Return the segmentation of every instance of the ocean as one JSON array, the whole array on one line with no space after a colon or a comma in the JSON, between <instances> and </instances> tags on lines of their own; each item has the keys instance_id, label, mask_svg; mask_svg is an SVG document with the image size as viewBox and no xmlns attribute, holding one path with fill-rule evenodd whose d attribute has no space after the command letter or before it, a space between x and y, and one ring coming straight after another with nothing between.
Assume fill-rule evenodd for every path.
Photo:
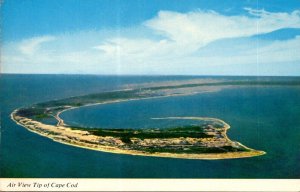
<instances>
[{"instance_id":1,"label":"ocean","mask_svg":"<svg viewBox=\"0 0 300 192\"><path fill-rule=\"evenodd\" d=\"M268 152L264 156L240 159L214 160L193 160L123 155L94 151L61 144L28 131L15 123L10 118L10 113L17 108L31 105L36 103L69 97L119 89L128 84L149 83L164 81L183 80L199 78L235 79L252 78L250 77L222 77L170 76L107 76L85 75L9 75L5 74L0 77L1 130L0 173L1 178L11 177L40 178L300 178L300 117L300 86L282 86L238 87L224 89L219 91L185 96L140 100L96 106L84 107L64 112L61 116L67 124L89 127L118 128L136 128L136 129L168 126L178 122L155 120L150 118L177 116L189 116L212 117L222 119L231 126L227 134L231 140L238 141L251 148ZM290 80L286 77L271 77L282 80Z\"/></svg>"}]
</instances>

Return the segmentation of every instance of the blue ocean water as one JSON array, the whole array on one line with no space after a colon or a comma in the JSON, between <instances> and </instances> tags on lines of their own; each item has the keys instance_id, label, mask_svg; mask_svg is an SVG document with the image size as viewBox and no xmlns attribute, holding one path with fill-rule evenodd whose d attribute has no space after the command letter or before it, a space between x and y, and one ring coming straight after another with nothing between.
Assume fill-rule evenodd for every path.
<instances>
[{"instance_id":1,"label":"blue ocean water","mask_svg":"<svg viewBox=\"0 0 300 192\"><path fill-rule=\"evenodd\" d=\"M231 125L228 135L232 139L240 142L251 148L267 151L266 155L252 158L223 160L191 160L123 155L100 152L78 148L57 143L28 131L24 128L15 124L9 117L10 113L16 108L50 100L85 94L118 89L127 84L197 78L199 77L169 76L144 76L92 76L70 75L2 75L0 80L1 120L1 126L0 177L33 177L80 178L300 178L300 142L300 87L259 87L226 89L216 92L180 97L160 98L86 107L65 112L61 115L67 123L95 127L123 127L140 128L167 125L173 122L167 121L150 120L154 117L181 116L203 116L220 118Z\"/></svg>"}]
</instances>

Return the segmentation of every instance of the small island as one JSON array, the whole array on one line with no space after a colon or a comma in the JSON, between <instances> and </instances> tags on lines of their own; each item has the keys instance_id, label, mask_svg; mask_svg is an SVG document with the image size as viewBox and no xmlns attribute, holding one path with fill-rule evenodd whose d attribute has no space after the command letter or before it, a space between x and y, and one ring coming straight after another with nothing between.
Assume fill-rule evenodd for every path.
<instances>
[{"instance_id":1,"label":"small island","mask_svg":"<svg viewBox=\"0 0 300 192\"><path fill-rule=\"evenodd\" d=\"M299 85L299 82L250 81L220 81L181 82L161 84L154 86L129 88L121 90L91 94L50 101L42 103L35 104L31 106L17 109L12 112L11 117L16 123L35 133L49 138L57 142L78 147L105 152L134 155L161 157L193 159L221 159L240 158L257 156L265 154L265 152L249 148L236 141L232 141L227 137L226 133L230 126L221 119L209 117L156 117L152 120L193 120L196 124L148 129L95 128L77 127L65 124L59 115L64 111L85 106L124 102L131 100L151 99L163 97L180 96L216 91L230 87L239 86L258 86ZM46 119L56 120L56 124L47 124Z\"/></svg>"}]
</instances>

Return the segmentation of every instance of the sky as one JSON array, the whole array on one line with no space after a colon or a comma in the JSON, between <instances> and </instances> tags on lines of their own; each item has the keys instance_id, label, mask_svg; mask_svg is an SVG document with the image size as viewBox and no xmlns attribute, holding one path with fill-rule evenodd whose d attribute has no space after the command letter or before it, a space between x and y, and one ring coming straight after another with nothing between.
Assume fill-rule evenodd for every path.
<instances>
[{"instance_id":1,"label":"sky","mask_svg":"<svg viewBox=\"0 0 300 192\"><path fill-rule=\"evenodd\" d=\"M90 74L113 75L243 75L266 76L300 76L300 0L243 0L141 0L8 0L4 0L1 4L1 73L37 74Z\"/></svg>"}]
</instances>

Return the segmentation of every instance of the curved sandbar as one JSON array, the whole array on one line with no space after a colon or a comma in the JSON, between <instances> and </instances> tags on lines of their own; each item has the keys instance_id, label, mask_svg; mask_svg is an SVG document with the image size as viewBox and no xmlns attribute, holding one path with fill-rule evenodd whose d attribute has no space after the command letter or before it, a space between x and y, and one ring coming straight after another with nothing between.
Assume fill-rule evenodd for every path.
<instances>
[{"instance_id":1,"label":"curved sandbar","mask_svg":"<svg viewBox=\"0 0 300 192\"><path fill-rule=\"evenodd\" d=\"M210 91L198 85L195 90L188 86L189 92L182 88L179 93L177 88L163 88L159 87L130 90L124 90L74 97L37 104L26 108L17 109L11 114L11 118L18 124L33 132L51 139L54 141L78 147L94 150L113 153L124 154L148 156L177 158L194 159L219 159L240 158L257 156L265 154L265 152L252 149L243 145L238 142L232 141L227 137L226 132L230 127L227 123L217 118L199 117L176 117L154 118L158 120L171 119L175 120L186 119L195 120L199 121L199 125L189 125L185 126L160 129L143 129L139 130L129 129L102 129L100 128L90 129L79 127L72 127L65 124L58 115L64 111L79 107L97 104L104 104L118 102L124 102L130 100L147 99L190 94ZM58 121L57 125L49 125L42 122L43 118L52 118ZM172 89L177 89L176 92L172 92Z\"/></svg>"}]
</instances>

